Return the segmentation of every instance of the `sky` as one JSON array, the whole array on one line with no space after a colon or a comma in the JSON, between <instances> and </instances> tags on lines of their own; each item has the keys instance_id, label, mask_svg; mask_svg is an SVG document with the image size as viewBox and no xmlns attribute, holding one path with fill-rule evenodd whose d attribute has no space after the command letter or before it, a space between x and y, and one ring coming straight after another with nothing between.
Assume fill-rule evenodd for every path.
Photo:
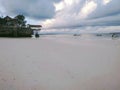
<instances>
[{"instance_id":1,"label":"sky","mask_svg":"<svg viewBox=\"0 0 120 90\"><path fill-rule=\"evenodd\" d=\"M0 16L4 16L8 15L14 17L15 15L22 14L26 17L27 22L31 24L40 24L44 27L42 28L51 28L58 29L59 27L59 30L65 28L69 28L84 27L85 30L92 27L95 29L100 30L99 28L104 27L106 28L110 28L111 31L111 26L113 30L116 29L114 30L120 31L120 9L119 0L0 0ZM102 30L103 28L101 29Z\"/></svg>"}]
</instances>

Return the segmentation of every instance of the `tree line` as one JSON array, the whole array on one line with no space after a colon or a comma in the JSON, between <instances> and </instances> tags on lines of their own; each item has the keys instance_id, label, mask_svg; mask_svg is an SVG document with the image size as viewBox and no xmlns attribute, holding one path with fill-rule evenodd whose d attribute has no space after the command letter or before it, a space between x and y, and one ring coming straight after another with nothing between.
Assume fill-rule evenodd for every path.
<instances>
[{"instance_id":1,"label":"tree line","mask_svg":"<svg viewBox=\"0 0 120 90\"><path fill-rule=\"evenodd\" d=\"M25 17L24 15L19 15L15 16L14 18L12 18L9 16L4 17L0 17L0 26L12 26L21 27L26 26L26 22Z\"/></svg>"}]
</instances>

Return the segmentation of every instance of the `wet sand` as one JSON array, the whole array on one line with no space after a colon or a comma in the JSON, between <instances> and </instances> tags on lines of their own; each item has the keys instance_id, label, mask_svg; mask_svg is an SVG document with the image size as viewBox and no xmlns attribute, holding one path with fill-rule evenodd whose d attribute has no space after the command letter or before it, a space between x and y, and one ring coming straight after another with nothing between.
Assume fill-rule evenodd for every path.
<instances>
[{"instance_id":1,"label":"wet sand","mask_svg":"<svg viewBox=\"0 0 120 90\"><path fill-rule=\"evenodd\" d=\"M0 90L120 90L120 71L119 73L120 67L120 40L104 39L99 40L95 39L85 39L74 38L71 36L62 38L58 37L41 37L37 39L33 38L0 38Z\"/></svg>"}]
</instances>

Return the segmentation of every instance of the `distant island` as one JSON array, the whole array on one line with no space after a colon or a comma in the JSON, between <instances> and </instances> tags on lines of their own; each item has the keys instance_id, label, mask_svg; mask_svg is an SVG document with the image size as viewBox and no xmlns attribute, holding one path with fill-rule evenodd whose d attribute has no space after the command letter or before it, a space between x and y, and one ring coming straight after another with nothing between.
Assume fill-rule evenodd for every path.
<instances>
[{"instance_id":1,"label":"distant island","mask_svg":"<svg viewBox=\"0 0 120 90\"><path fill-rule=\"evenodd\" d=\"M34 25L26 24L27 21L25 21L25 16L23 15L18 15L13 18L9 16L1 17L0 18L0 37L31 37L31 36L35 30L37 31L41 30L41 27L43 26L39 25Z\"/></svg>"}]
</instances>

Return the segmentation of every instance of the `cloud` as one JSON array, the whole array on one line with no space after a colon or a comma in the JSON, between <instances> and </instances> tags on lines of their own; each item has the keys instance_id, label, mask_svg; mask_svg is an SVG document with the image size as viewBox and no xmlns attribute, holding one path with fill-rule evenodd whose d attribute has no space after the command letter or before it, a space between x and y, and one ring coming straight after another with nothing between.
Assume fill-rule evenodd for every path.
<instances>
[{"instance_id":1,"label":"cloud","mask_svg":"<svg viewBox=\"0 0 120 90\"><path fill-rule=\"evenodd\" d=\"M48 33L56 34L63 33L72 34L79 33L77 34L82 33L107 33L120 32L120 26L85 26L81 27L76 27L72 28L74 27L70 28L61 28L57 29L59 28L54 29L56 28L48 29L44 29L39 33L43 34Z\"/></svg>"},{"instance_id":2,"label":"cloud","mask_svg":"<svg viewBox=\"0 0 120 90\"><path fill-rule=\"evenodd\" d=\"M56 3L60 1L61 0L0 0L1 5L0 7L4 8L2 9L1 11L0 9L1 13L3 13L5 15L11 15L22 14L28 17L30 17L36 19L45 19L52 18L55 14L55 10L54 3ZM4 9L4 12L2 11Z\"/></svg>"},{"instance_id":3,"label":"cloud","mask_svg":"<svg viewBox=\"0 0 120 90\"><path fill-rule=\"evenodd\" d=\"M58 28L59 26L59 28L64 27L62 28L68 27L85 26L105 26L120 25L120 11L119 0L85 0L87 1L83 0L71 0L71 3L68 3L70 2L66 0L62 0L61 2L55 4L56 10L56 14L54 18L50 19L47 20L43 22L43 25L46 27Z\"/></svg>"},{"instance_id":4,"label":"cloud","mask_svg":"<svg viewBox=\"0 0 120 90\"><path fill-rule=\"evenodd\" d=\"M80 13L78 14L80 17L81 18L85 18L90 14L96 9L97 5L94 1L89 1L91 2L86 2L85 4L80 11Z\"/></svg>"},{"instance_id":5,"label":"cloud","mask_svg":"<svg viewBox=\"0 0 120 90\"><path fill-rule=\"evenodd\" d=\"M63 28L80 27L103 26L120 26L120 11L119 0L0 0L0 15L9 15L14 16L18 14L22 14L26 16L27 18L28 23L42 24L44 28ZM7 2L9 3L6 3Z\"/></svg>"},{"instance_id":6,"label":"cloud","mask_svg":"<svg viewBox=\"0 0 120 90\"><path fill-rule=\"evenodd\" d=\"M101 2L100 2L97 0L96 2L98 5L95 11L89 15L89 18L100 18L109 16L113 16L119 14L120 14L120 11L119 0L104 0ZM105 3L105 1L106 1L106 2Z\"/></svg>"},{"instance_id":7,"label":"cloud","mask_svg":"<svg viewBox=\"0 0 120 90\"><path fill-rule=\"evenodd\" d=\"M111 0L103 0L103 4L105 5L109 3Z\"/></svg>"}]
</instances>

